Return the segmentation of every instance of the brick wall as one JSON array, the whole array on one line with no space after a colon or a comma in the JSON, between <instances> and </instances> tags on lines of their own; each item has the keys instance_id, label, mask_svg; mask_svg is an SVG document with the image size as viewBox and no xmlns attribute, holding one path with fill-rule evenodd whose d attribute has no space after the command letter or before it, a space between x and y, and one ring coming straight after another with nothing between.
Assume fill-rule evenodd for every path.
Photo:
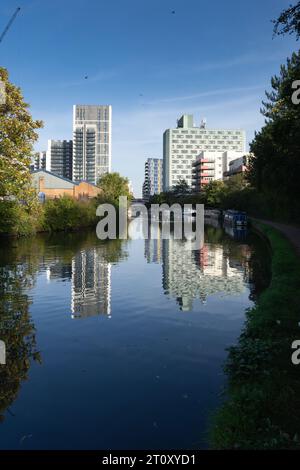
<instances>
[{"instance_id":1,"label":"brick wall","mask_svg":"<svg viewBox=\"0 0 300 470\"><path fill-rule=\"evenodd\" d=\"M95 197L102 192L102 190L86 182L82 182L78 185L74 184L72 188L68 189L64 188L49 188L45 187L45 177L39 177L38 192L43 192L47 199L60 198L58 197L68 196L77 199L84 199L91 198Z\"/></svg>"}]
</instances>

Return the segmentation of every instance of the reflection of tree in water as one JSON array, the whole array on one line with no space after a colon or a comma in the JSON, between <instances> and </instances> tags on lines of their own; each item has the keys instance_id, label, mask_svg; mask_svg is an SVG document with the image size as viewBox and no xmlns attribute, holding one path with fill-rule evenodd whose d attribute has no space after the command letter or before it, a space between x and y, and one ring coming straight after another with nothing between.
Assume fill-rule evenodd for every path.
<instances>
[{"instance_id":1,"label":"reflection of tree in water","mask_svg":"<svg viewBox=\"0 0 300 470\"><path fill-rule=\"evenodd\" d=\"M106 241L102 243L102 254L103 258L106 262L115 264L122 260L126 259L128 257L128 253L124 248L125 245L123 240L117 239L116 240L112 240Z\"/></svg>"},{"instance_id":2,"label":"reflection of tree in water","mask_svg":"<svg viewBox=\"0 0 300 470\"><path fill-rule=\"evenodd\" d=\"M89 232L61 233L56 233L49 235L41 235L32 239L22 240L23 250L26 255L31 254L31 262L35 261L32 257L37 258L37 265L43 263L45 259L52 260L56 258L65 265L72 263L72 259L79 251L87 251L92 248L97 250L106 262L111 263L116 263L128 257L128 253L126 250L126 241L118 239L114 240L108 240L102 241L98 239L95 232Z\"/></svg>"},{"instance_id":3,"label":"reflection of tree in water","mask_svg":"<svg viewBox=\"0 0 300 470\"><path fill-rule=\"evenodd\" d=\"M255 302L257 301L261 293L269 286L271 278L271 254L268 250L267 245L265 241L259 237L256 237L256 243L255 250L251 254L249 261L249 280L251 293L249 298Z\"/></svg>"},{"instance_id":4,"label":"reflection of tree in water","mask_svg":"<svg viewBox=\"0 0 300 470\"><path fill-rule=\"evenodd\" d=\"M0 421L4 420L4 412L13 402L17 397L20 387L22 381L27 379L28 371L30 367L30 359L40 360L39 353L36 351L35 330L29 314L29 306L30 302L27 295L24 293L24 289L32 286L34 282L34 276L26 264L14 263L7 259L5 261L1 255L0 264L0 339L6 343L6 364L0 366ZM7 253L12 253L9 249Z\"/></svg>"},{"instance_id":5,"label":"reflection of tree in water","mask_svg":"<svg viewBox=\"0 0 300 470\"><path fill-rule=\"evenodd\" d=\"M32 288L34 284L36 273L49 261L57 260L65 266L71 265L72 259L79 250L87 250L91 247L95 247L101 254L104 260L109 263L115 263L128 256L122 240L114 240L102 242L98 240L93 232L89 233L79 233L43 235L32 238L16 240L1 240L0 265L0 340L4 341L6 346L6 365L0 365L0 421L4 420L4 413L17 397L22 381L27 379L31 359L41 361L40 355L36 349L35 328L29 313L30 300L26 294L26 290Z\"/></svg>"}]
</instances>

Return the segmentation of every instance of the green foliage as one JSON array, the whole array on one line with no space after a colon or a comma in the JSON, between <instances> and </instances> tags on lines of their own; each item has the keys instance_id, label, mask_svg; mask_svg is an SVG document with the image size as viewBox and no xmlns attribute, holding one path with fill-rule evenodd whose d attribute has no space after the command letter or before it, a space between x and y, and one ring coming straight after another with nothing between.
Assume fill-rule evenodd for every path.
<instances>
[{"instance_id":1,"label":"green foliage","mask_svg":"<svg viewBox=\"0 0 300 470\"><path fill-rule=\"evenodd\" d=\"M289 242L274 229L259 224L260 228L270 240L272 251L272 279L270 287L261 294L255 307L248 311L246 324L237 345L229 349L229 355L225 367L228 378L225 402L215 416L211 436L212 447L220 449L240 448L245 449L265 449L300 448L300 441L298 436L300 424L300 380L298 371L291 361L291 343L299 337L300 303L299 295L300 285L300 262Z\"/></svg>"},{"instance_id":2,"label":"green foliage","mask_svg":"<svg viewBox=\"0 0 300 470\"><path fill-rule=\"evenodd\" d=\"M176 185L173 186L171 190L172 193L176 195L186 195L190 193L191 191L191 189L185 179L179 179L179 180Z\"/></svg>"},{"instance_id":3,"label":"green foliage","mask_svg":"<svg viewBox=\"0 0 300 470\"><path fill-rule=\"evenodd\" d=\"M198 204L202 204L205 202L205 198L203 194L177 194L172 191L168 191L152 196L149 201L149 205L152 204L161 204L165 203L169 205L176 203L182 206L185 204L190 204L194 205Z\"/></svg>"},{"instance_id":4,"label":"green foliage","mask_svg":"<svg viewBox=\"0 0 300 470\"><path fill-rule=\"evenodd\" d=\"M214 207L221 207L223 199L227 193L227 188L224 182L222 181L211 181L207 186L204 191L204 193L206 205Z\"/></svg>"},{"instance_id":5,"label":"green foliage","mask_svg":"<svg viewBox=\"0 0 300 470\"><path fill-rule=\"evenodd\" d=\"M59 198L46 201L44 208L43 222L42 227L44 231L62 231L77 230L83 227L93 226L97 224L96 211L96 204L95 200L87 201L78 201L66 196Z\"/></svg>"},{"instance_id":6,"label":"green foliage","mask_svg":"<svg viewBox=\"0 0 300 470\"><path fill-rule=\"evenodd\" d=\"M0 67L0 78L5 86L5 93L6 97L5 104L0 104L0 233L12 233L16 235L27 235L33 233L36 229L40 211L39 205L34 191L31 186L31 178L29 168L33 142L37 140L38 136L36 132L43 124L39 121L34 121L28 111L28 106L24 101L20 89L9 82L7 69Z\"/></svg>"},{"instance_id":7,"label":"green foliage","mask_svg":"<svg viewBox=\"0 0 300 470\"><path fill-rule=\"evenodd\" d=\"M291 5L281 13L277 20L273 20L274 26L274 34L281 35L287 34L291 35L292 34L296 34L297 41L300 36L300 3L299 1L293 6Z\"/></svg>"},{"instance_id":8,"label":"green foliage","mask_svg":"<svg viewBox=\"0 0 300 470\"><path fill-rule=\"evenodd\" d=\"M110 203L116 206L120 205L119 204L119 197L124 196L131 200L132 196L129 190L129 182L127 178L121 176L119 173L114 172L112 173L107 173L101 176L97 182L97 186L101 188L103 192L98 198L99 203Z\"/></svg>"},{"instance_id":9,"label":"green foliage","mask_svg":"<svg viewBox=\"0 0 300 470\"><path fill-rule=\"evenodd\" d=\"M250 159L249 165L248 180L252 187L265 196L270 202L270 206L280 219L295 221L300 221L300 186L299 182L300 166L300 106L293 103L291 98L293 92L292 83L300 77L300 52L294 53L291 58L287 60L286 66L281 66L280 74L271 79L272 91L266 94L268 100L263 103L262 113L266 118L266 124L255 136L250 148L253 155Z\"/></svg>"},{"instance_id":10,"label":"green foliage","mask_svg":"<svg viewBox=\"0 0 300 470\"><path fill-rule=\"evenodd\" d=\"M34 234L40 227L40 222L42 218L43 211L39 204L29 207L16 201L5 201L0 201L0 234L12 234L18 236L26 236Z\"/></svg>"},{"instance_id":11,"label":"green foliage","mask_svg":"<svg viewBox=\"0 0 300 470\"><path fill-rule=\"evenodd\" d=\"M29 168L33 142L37 140L38 136L36 130L42 127L42 122L33 120L28 110L29 105L24 102L20 89L10 83L8 77L8 71L0 66L0 79L5 85L6 98L5 103L0 105L0 198L9 197L14 197L17 201L21 201L31 207L36 205L36 200L34 192L31 186L31 180Z\"/></svg>"}]
</instances>

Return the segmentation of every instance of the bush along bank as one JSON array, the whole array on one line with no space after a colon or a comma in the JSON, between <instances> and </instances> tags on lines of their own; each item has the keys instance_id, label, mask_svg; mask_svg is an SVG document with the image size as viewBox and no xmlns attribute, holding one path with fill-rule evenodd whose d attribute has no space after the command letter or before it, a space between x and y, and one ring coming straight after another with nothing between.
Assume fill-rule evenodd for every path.
<instances>
[{"instance_id":1,"label":"bush along bank","mask_svg":"<svg viewBox=\"0 0 300 470\"><path fill-rule=\"evenodd\" d=\"M213 449L300 449L300 365L294 365L292 361L292 343L296 340L300 340L300 329L298 323L300 319L300 261L289 241L275 230L262 224L257 224L258 228L269 240L272 250L272 279L269 287L260 296L255 306L247 311L245 326L237 344L229 349L228 357L224 368L228 378L223 404L214 417L211 429L210 442Z\"/></svg>"},{"instance_id":2,"label":"bush along bank","mask_svg":"<svg viewBox=\"0 0 300 470\"><path fill-rule=\"evenodd\" d=\"M68 231L77 230L81 228L95 226L97 223L96 211L97 205L96 199L85 201L78 201L68 197L61 197L61 198L49 200L44 204L42 218L40 227L42 231L50 232L61 231Z\"/></svg>"},{"instance_id":3,"label":"bush along bank","mask_svg":"<svg viewBox=\"0 0 300 470\"><path fill-rule=\"evenodd\" d=\"M29 236L39 232L74 231L79 230L80 228L96 226L99 219L96 215L97 200L93 199L86 201L78 201L66 196L60 198L49 200L42 204L36 205L33 210L22 204L12 201L0 201L0 234L4 235L23 236Z\"/></svg>"},{"instance_id":4,"label":"bush along bank","mask_svg":"<svg viewBox=\"0 0 300 470\"><path fill-rule=\"evenodd\" d=\"M14 201L0 201L0 235L28 236L33 234L39 230L43 216L43 210L40 205L36 205L33 210L32 208Z\"/></svg>"}]
</instances>

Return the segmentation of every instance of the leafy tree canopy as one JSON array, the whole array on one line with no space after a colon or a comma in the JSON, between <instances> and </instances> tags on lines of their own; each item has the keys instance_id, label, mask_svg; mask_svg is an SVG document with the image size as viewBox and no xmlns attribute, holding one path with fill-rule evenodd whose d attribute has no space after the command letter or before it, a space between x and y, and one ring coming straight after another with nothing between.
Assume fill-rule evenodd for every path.
<instances>
[{"instance_id":1,"label":"leafy tree canopy","mask_svg":"<svg viewBox=\"0 0 300 470\"><path fill-rule=\"evenodd\" d=\"M118 205L120 196L125 196L130 200L132 196L129 189L129 182L127 178L123 177L117 172L107 173L101 176L96 185L102 189L103 193L99 198L104 200L113 204Z\"/></svg>"},{"instance_id":2,"label":"leafy tree canopy","mask_svg":"<svg viewBox=\"0 0 300 470\"><path fill-rule=\"evenodd\" d=\"M300 0L295 5L291 5L281 13L277 20L273 20L274 26L274 35L295 34L298 41L300 34Z\"/></svg>"},{"instance_id":3,"label":"leafy tree canopy","mask_svg":"<svg viewBox=\"0 0 300 470\"><path fill-rule=\"evenodd\" d=\"M38 137L36 130L42 127L42 122L33 120L28 110L29 105L25 103L20 89L9 82L8 71L4 68L0 67L0 79L5 88L5 102L0 107L0 200L6 197L12 197L17 200L21 200L29 203L34 201L34 192L31 188L31 180L29 168L30 162L30 156L32 152L32 146Z\"/></svg>"},{"instance_id":4,"label":"leafy tree canopy","mask_svg":"<svg viewBox=\"0 0 300 470\"><path fill-rule=\"evenodd\" d=\"M190 188L186 180L184 179L179 179L178 183L172 187L172 193L175 194L182 195L190 193Z\"/></svg>"},{"instance_id":5,"label":"leafy tree canopy","mask_svg":"<svg viewBox=\"0 0 300 470\"><path fill-rule=\"evenodd\" d=\"M273 77L271 81L272 91L267 93L267 101L263 102L262 114L267 118L264 127L258 132L250 145L250 149L254 156L250 157L248 179L252 186L267 195L271 195L275 203L281 204L282 213L292 210L295 216L299 208L300 190L299 178L300 170L300 105L294 104L292 100L293 89L292 83L300 77L300 50L288 59L286 65L282 65L278 76Z\"/></svg>"}]
</instances>

